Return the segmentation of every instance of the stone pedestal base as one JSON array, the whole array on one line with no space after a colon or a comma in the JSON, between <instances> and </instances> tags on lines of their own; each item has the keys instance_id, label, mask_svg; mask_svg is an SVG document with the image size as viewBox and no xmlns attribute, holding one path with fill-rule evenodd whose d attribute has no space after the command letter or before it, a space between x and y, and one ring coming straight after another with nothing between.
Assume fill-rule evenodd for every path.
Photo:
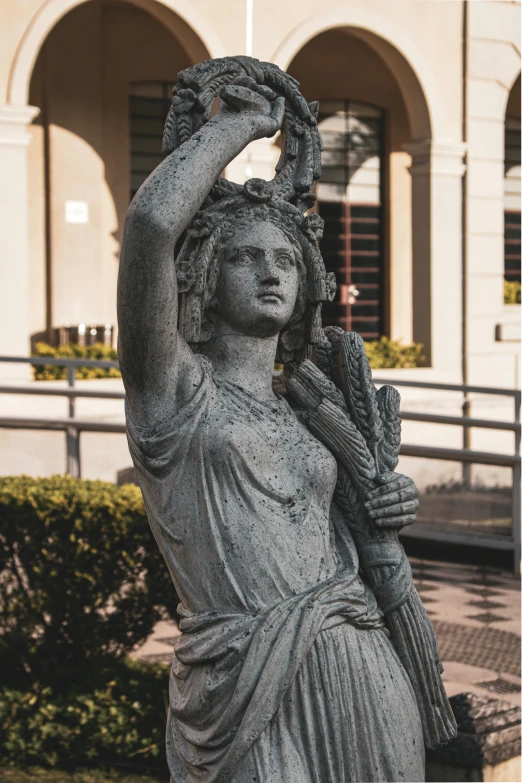
<instances>
[{"instance_id":1,"label":"stone pedestal base","mask_svg":"<svg viewBox=\"0 0 522 783\"><path fill-rule=\"evenodd\" d=\"M521 779L521 710L497 699L465 692L449 699L456 718L459 732L456 739L434 751L427 751L426 781L433 783L458 783L470 781L483 781L489 783L516 781Z\"/></svg>"}]
</instances>

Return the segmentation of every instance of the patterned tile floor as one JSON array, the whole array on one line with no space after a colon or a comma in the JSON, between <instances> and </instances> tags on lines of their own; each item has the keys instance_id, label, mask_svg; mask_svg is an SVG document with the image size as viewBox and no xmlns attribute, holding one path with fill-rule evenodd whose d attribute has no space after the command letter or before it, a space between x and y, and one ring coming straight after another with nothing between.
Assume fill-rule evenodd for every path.
<instances>
[{"instance_id":1,"label":"patterned tile floor","mask_svg":"<svg viewBox=\"0 0 522 783\"><path fill-rule=\"evenodd\" d=\"M421 596L436 633L441 657L445 669L443 677L449 695L469 691L495 696L516 705L520 705L521 672L520 581L505 571L481 566L437 562L410 557L415 585ZM172 660L173 648L179 633L175 623L163 622L157 624L152 635L136 654L149 660L161 660L168 663Z\"/></svg>"},{"instance_id":2,"label":"patterned tile floor","mask_svg":"<svg viewBox=\"0 0 522 783\"><path fill-rule=\"evenodd\" d=\"M515 705L520 705L521 669L521 613L520 580L507 572L483 566L438 562L410 558L416 588L421 596L436 633L441 657L445 670L443 676L448 694L452 695L466 690L498 697Z\"/></svg>"}]
</instances>

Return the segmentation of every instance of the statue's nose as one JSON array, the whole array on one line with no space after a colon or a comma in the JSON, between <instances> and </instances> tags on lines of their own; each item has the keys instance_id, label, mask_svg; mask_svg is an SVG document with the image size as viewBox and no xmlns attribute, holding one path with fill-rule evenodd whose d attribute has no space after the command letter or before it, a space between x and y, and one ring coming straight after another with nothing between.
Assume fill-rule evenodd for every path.
<instances>
[{"instance_id":1,"label":"statue's nose","mask_svg":"<svg viewBox=\"0 0 522 783\"><path fill-rule=\"evenodd\" d=\"M269 269L261 276L261 283L264 285L280 285L280 280L279 276L275 270Z\"/></svg>"}]
</instances>

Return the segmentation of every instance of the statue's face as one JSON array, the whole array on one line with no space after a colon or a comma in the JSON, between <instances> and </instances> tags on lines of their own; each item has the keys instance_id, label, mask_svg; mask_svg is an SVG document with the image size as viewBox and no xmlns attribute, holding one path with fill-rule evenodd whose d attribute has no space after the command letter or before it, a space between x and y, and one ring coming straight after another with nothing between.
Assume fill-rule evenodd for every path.
<instances>
[{"instance_id":1,"label":"statue's face","mask_svg":"<svg viewBox=\"0 0 522 783\"><path fill-rule=\"evenodd\" d=\"M253 223L239 232L227 243L221 265L217 287L218 308L216 316L237 331L246 334L262 337L274 336L287 324L293 313L298 291L298 274L295 250L290 241L280 229L268 222Z\"/></svg>"}]
</instances>

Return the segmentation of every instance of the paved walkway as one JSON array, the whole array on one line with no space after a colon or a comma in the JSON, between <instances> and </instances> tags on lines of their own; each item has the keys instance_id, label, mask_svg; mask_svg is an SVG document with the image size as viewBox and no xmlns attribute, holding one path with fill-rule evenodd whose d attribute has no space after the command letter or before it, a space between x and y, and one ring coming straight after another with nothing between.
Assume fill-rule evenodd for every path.
<instances>
[{"instance_id":1,"label":"paved walkway","mask_svg":"<svg viewBox=\"0 0 522 783\"><path fill-rule=\"evenodd\" d=\"M479 566L438 562L410 558L415 584L421 596L434 627L444 668L443 678L449 695L467 691L493 696L520 706L521 674L520 581L505 571ZM175 623L162 622L157 624L152 635L137 653L139 657L171 663L173 648L179 633Z\"/></svg>"}]
</instances>

